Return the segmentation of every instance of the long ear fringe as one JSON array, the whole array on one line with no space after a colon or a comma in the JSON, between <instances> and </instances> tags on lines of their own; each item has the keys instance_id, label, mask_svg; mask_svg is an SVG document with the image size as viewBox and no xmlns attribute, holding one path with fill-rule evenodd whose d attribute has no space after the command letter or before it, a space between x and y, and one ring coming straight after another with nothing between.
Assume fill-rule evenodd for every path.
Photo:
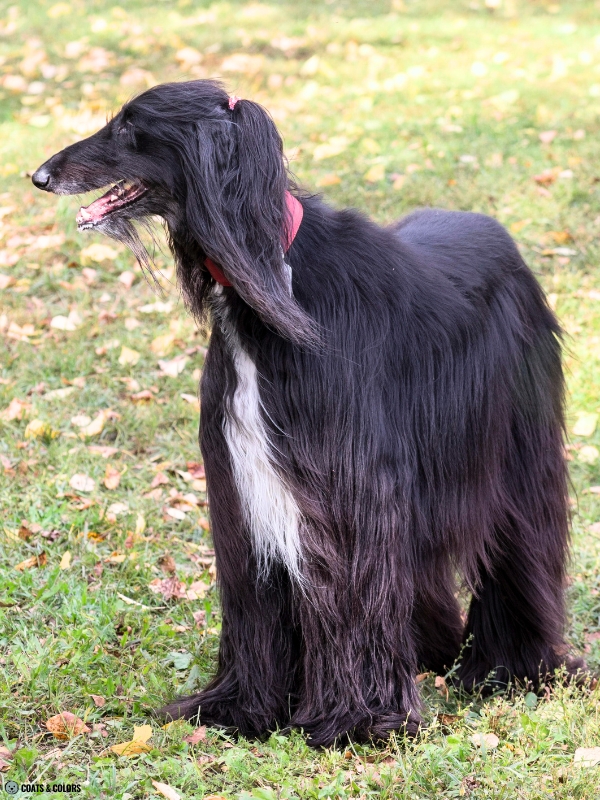
<instances>
[{"instance_id":1,"label":"long ear fringe","mask_svg":"<svg viewBox=\"0 0 600 800\"><path fill-rule=\"evenodd\" d=\"M283 156L282 141L272 120L260 105L246 100L238 100L233 111L228 110L227 95L223 91L223 114L209 123L199 122L196 148L185 148L185 170L188 187L187 214L188 226L205 253L222 269L241 298L253 308L265 324L285 338L305 346L316 347L322 342L318 325L294 300L290 290L289 275L284 263L281 245L282 236L288 223L285 201L288 179ZM195 299L188 297L192 307Z\"/></svg>"}]
</instances>

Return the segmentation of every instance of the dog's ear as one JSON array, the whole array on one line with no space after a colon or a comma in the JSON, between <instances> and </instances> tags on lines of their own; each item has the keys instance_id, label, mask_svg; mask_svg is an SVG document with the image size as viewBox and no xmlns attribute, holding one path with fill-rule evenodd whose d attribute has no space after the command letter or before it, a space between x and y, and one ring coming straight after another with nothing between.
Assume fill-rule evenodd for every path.
<instances>
[{"instance_id":1,"label":"dog's ear","mask_svg":"<svg viewBox=\"0 0 600 800\"><path fill-rule=\"evenodd\" d=\"M271 118L261 106L248 100L238 100L232 110L224 99L223 115L208 122L199 122L197 129L197 153L187 153L185 169L188 195L186 205L187 222L191 232L207 255L223 272L239 295L250 305L267 325L286 338L300 344L315 345L319 339L317 325L296 302L292 295L289 268L285 266L282 246L289 223L285 194L288 183L281 138Z\"/></svg>"}]
</instances>

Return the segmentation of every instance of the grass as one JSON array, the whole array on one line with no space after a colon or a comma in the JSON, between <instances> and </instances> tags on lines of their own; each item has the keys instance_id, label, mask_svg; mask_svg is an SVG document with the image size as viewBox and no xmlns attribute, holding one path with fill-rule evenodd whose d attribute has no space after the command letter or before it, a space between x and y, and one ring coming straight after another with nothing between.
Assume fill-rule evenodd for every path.
<instances>
[{"instance_id":1,"label":"grass","mask_svg":"<svg viewBox=\"0 0 600 800\"><path fill-rule=\"evenodd\" d=\"M324 191L332 204L358 206L383 223L424 204L490 213L508 226L548 293L568 333L569 425L600 410L599 172L595 157L600 116L600 4L573 0L566 4L514 0L443 3L439 0L227 3L125 2L116 7L92 0L57 3L30 0L9 7L0 3L0 218L0 410L13 408L0 418L0 733L9 752L0 750L0 779L49 784L48 798L64 796L51 785L77 783L82 797L130 799L158 796L153 780L175 787L181 797L272 798L597 798L600 793L600 768L574 764L575 749L600 745L599 693L560 688L544 699L519 695L483 701L435 687L432 675L421 682L430 726L416 742L313 752L298 733L260 743L231 740L211 730L195 745L182 740L193 728L181 722L164 729L153 723L147 750L129 758L108 750L149 721L149 710L178 692L203 685L214 668L220 621L196 436L199 412L193 402L208 332L196 330L177 297L168 256L159 256L167 299L154 296L128 254L109 242L83 236L75 230L76 201L35 193L25 175L56 150L96 129L128 96L155 81L221 75L234 92L267 105L283 133L292 168L303 184ZM569 447L573 483L574 533L569 598L569 641L595 667L600 666L600 493L600 434L590 426L587 437L572 435ZM45 720L65 710L84 720L92 731L63 741L48 732ZM193 598L165 599L150 588L175 573L180 595L195 582ZM158 366L158 359L185 367L173 377ZM85 434L84 415L97 427Z\"/></svg>"}]
</instances>

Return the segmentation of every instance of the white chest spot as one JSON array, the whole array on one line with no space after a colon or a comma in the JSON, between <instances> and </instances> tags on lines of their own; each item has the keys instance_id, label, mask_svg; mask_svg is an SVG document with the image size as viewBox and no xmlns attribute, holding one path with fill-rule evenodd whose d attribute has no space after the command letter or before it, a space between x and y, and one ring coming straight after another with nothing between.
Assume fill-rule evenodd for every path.
<instances>
[{"instance_id":1,"label":"white chest spot","mask_svg":"<svg viewBox=\"0 0 600 800\"><path fill-rule=\"evenodd\" d=\"M251 532L260 573L265 576L273 560L283 563L291 576L301 583L302 579L300 570L301 552L299 537L300 513L295 499L273 466L272 452L262 416L256 366L241 346L236 336L229 334L228 339L237 375L237 386L230 411L226 417L225 434L229 449L236 483L240 497L245 520Z\"/></svg>"}]
</instances>

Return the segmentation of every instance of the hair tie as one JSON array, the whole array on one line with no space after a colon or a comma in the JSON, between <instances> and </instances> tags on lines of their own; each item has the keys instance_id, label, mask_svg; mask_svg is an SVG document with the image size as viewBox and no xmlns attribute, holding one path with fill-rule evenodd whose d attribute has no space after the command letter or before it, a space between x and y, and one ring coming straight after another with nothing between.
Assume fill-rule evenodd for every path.
<instances>
[{"instance_id":1,"label":"hair tie","mask_svg":"<svg viewBox=\"0 0 600 800\"><path fill-rule=\"evenodd\" d=\"M228 102L229 109L232 111L234 110L236 103L242 98L240 98L236 96L230 96Z\"/></svg>"}]
</instances>

